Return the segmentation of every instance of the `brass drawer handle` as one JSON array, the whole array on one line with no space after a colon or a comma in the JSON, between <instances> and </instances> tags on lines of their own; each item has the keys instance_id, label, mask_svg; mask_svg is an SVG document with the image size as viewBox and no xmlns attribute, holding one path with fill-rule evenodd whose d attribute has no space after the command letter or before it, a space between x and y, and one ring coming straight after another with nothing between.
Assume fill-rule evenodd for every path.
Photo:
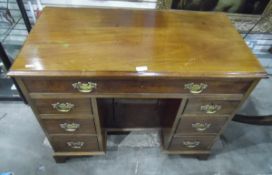
<instances>
[{"instance_id":1,"label":"brass drawer handle","mask_svg":"<svg viewBox=\"0 0 272 175\"><path fill-rule=\"evenodd\" d=\"M198 146L199 146L200 142L201 141L183 141L183 145L188 148L194 148Z\"/></svg>"},{"instance_id":2,"label":"brass drawer handle","mask_svg":"<svg viewBox=\"0 0 272 175\"><path fill-rule=\"evenodd\" d=\"M78 129L80 128L80 124L76 123L62 123L61 125L60 123L60 128L61 128L68 132L74 132Z\"/></svg>"},{"instance_id":3,"label":"brass drawer handle","mask_svg":"<svg viewBox=\"0 0 272 175\"><path fill-rule=\"evenodd\" d=\"M207 90L208 85L204 83L197 84L193 83L188 83L184 85L185 90L186 89L189 89L190 91L190 93L194 94L198 94L202 93L206 88Z\"/></svg>"},{"instance_id":4,"label":"brass drawer handle","mask_svg":"<svg viewBox=\"0 0 272 175\"><path fill-rule=\"evenodd\" d=\"M69 112L76 106L73 104L68 102L64 103L56 102L58 103L52 104L52 106L53 108L60 112L67 113L65 112Z\"/></svg>"},{"instance_id":5,"label":"brass drawer handle","mask_svg":"<svg viewBox=\"0 0 272 175\"><path fill-rule=\"evenodd\" d=\"M73 83L72 86L80 92L83 93L87 93L91 92L96 88L97 84L92 82L83 83L81 82L76 82L78 83Z\"/></svg>"},{"instance_id":6,"label":"brass drawer handle","mask_svg":"<svg viewBox=\"0 0 272 175\"><path fill-rule=\"evenodd\" d=\"M211 104L206 104L208 105L204 105L199 108L201 109L199 110L204 111L208 114L213 114L219 111L220 109L221 111L222 106L221 105Z\"/></svg>"},{"instance_id":7,"label":"brass drawer handle","mask_svg":"<svg viewBox=\"0 0 272 175\"><path fill-rule=\"evenodd\" d=\"M75 142L73 141L69 141L71 142L67 142L67 144L70 148L77 149L81 149L83 147L84 143L84 142L79 141Z\"/></svg>"},{"instance_id":8,"label":"brass drawer handle","mask_svg":"<svg viewBox=\"0 0 272 175\"><path fill-rule=\"evenodd\" d=\"M209 123L194 123L193 122L192 127L196 129L196 131L202 132L208 129L209 127L210 129L211 124Z\"/></svg>"}]
</instances>

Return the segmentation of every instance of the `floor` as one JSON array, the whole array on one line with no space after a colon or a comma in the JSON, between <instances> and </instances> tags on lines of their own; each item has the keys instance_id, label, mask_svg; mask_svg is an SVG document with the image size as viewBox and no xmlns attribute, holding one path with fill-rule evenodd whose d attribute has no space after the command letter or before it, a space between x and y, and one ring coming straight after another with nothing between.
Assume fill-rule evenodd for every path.
<instances>
[{"instance_id":1,"label":"floor","mask_svg":"<svg viewBox=\"0 0 272 175\"><path fill-rule=\"evenodd\" d=\"M96 175L109 174L130 175L128 174L149 175L180 175L184 174L189 175L210 174L223 175L233 174L272 175L272 126L257 126L231 122L215 145L212 153L210 157L207 161L202 161L194 158L178 156L170 156L160 152L159 138L157 132L133 132L128 135L114 135L109 137L107 145L108 149L106 156L101 156L69 159L65 164L56 164L51 156L52 151L30 108L22 103L18 102L0 102L0 172L12 171L17 175L40 175L89 174ZM260 83L240 112L250 114L271 114L272 105L271 98L272 77Z\"/></svg>"}]
</instances>

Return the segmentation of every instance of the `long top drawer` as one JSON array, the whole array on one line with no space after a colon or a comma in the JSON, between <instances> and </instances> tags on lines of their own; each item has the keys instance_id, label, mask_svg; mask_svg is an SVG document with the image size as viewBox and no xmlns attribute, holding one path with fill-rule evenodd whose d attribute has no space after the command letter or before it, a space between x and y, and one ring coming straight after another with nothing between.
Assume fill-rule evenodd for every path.
<instances>
[{"instance_id":1,"label":"long top drawer","mask_svg":"<svg viewBox=\"0 0 272 175\"><path fill-rule=\"evenodd\" d=\"M161 80L157 79L150 79L146 80L132 79L133 80L125 79L83 79L60 79L56 78L50 79L36 79L29 78L23 80L29 92L36 93L84 93L88 94L92 93L96 94L97 93L169 93L208 94L243 94L250 87L251 81L247 79L228 79L212 80L188 79L178 80L172 79L168 80L164 79Z\"/></svg>"}]
</instances>

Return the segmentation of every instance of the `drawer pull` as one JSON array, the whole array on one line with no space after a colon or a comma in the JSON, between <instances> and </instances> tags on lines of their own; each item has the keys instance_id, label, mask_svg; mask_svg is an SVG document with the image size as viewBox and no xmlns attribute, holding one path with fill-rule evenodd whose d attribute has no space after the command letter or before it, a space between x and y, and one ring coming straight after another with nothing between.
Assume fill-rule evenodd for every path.
<instances>
[{"instance_id":1,"label":"drawer pull","mask_svg":"<svg viewBox=\"0 0 272 175\"><path fill-rule=\"evenodd\" d=\"M79 141L77 142L69 141L71 142L67 142L67 144L70 148L77 149L81 149L83 147L84 143L84 142Z\"/></svg>"},{"instance_id":2,"label":"drawer pull","mask_svg":"<svg viewBox=\"0 0 272 175\"><path fill-rule=\"evenodd\" d=\"M58 102L54 104L52 104L52 106L53 108L60 112L67 113L65 112L70 112L74 107L75 105L71 103L67 102L68 103L62 103Z\"/></svg>"},{"instance_id":3,"label":"drawer pull","mask_svg":"<svg viewBox=\"0 0 272 175\"><path fill-rule=\"evenodd\" d=\"M192 127L196 129L196 131L202 132L208 129L209 127L210 129L211 124L207 123L195 123L191 125L193 126Z\"/></svg>"},{"instance_id":4,"label":"drawer pull","mask_svg":"<svg viewBox=\"0 0 272 175\"><path fill-rule=\"evenodd\" d=\"M183 141L183 145L188 148L193 148L197 147L200 143L200 141Z\"/></svg>"},{"instance_id":5,"label":"drawer pull","mask_svg":"<svg viewBox=\"0 0 272 175\"><path fill-rule=\"evenodd\" d=\"M80 124L76 123L62 123L61 125L60 123L60 128L61 128L68 132L74 132L78 129L80 128Z\"/></svg>"},{"instance_id":6,"label":"drawer pull","mask_svg":"<svg viewBox=\"0 0 272 175\"><path fill-rule=\"evenodd\" d=\"M73 83L72 86L80 92L84 93L88 93L93 91L96 87L97 85L96 83L90 82L85 83L77 82L78 83Z\"/></svg>"},{"instance_id":7,"label":"drawer pull","mask_svg":"<svg viewBox=\"0 0 272 175\"><path fill-rule=\"evenodd\" d=\"M198 94L203 92L203 90L204 90L209 86L206 84L202 83L198 84L192 83L188 83L184 85L185 90L186 89L189 89L190 91L190 93L194 94Z\"/></svg>"},{"instance_id":8,"label":"drawer pull","mask_svg":"<svg viewBox=\"0 0 272 175\"><path fill-rule=\"evenodd\" d=\"M199 108L201 109L199 110L204 111L208 114L213 114L217 112L222 109L221 105L211 104L206 104L208 105L204 105Z\"/></svg>"}]
</instances>

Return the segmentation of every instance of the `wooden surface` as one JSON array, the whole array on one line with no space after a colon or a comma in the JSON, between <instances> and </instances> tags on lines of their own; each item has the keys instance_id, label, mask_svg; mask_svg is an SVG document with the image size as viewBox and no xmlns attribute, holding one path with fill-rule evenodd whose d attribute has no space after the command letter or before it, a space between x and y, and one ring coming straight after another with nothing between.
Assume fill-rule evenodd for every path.
<instances>
[{"instance_id":1,"label":"wooden surface","mask_svg":"<svg viewBox=\"0 0 272 175\"><path fill-rule=\"evenodd\" d=\"M81 79L83 78L47 78L49 79L36 77L34 78L29 78L23 79L29 91L35 93L50 93L48 92L60 93L67 92L80 94L80 92L71 85L79 81L85 83L90 81L96 83L97 85L92 94L111 93L175 93L188 93L190 89L184 89L185 85L192 82L195 83L204 83L208 85L208 88L203 91L203 94L240 94L245 92L249 87L252 81L251 79L217 79L209 80L201 78L195 79L181 79L183 80L175 79L143 79L114 79L113 77L105 79L89 78ZM232 85L235 84L235 86Z\"/></svg>"},{"instance_id":2,"label":"wooden surface","mask_svg":"<svg viewBox=\"0 0 272 175\"><path fill-rule=\"evenodd\" d=\"M204 100L201 98L197 99L190 99L184 112L184 115L207 115L205 116L214 115L231 115L233 111L234 110L236 109L240 102L241 101L235 100L220 100L206 99ZM205 106L206 105L218 105L222 108L215 113L213 114L207 114L206 111L202 110L201 111L201 106Z\"/></svg>"},{"instance_id":3,"label":"wooden surface","mask_svg":"<svg viewBox=\"0 0 272 175\"><path fill-rule=\"evenodd\" d=\"M38 21L15 62L9 75L14 76L22 89L38 120L53 147L56 161L63 161L67 157L103 154L106 150L106 143L107 129L116 130L124 130L144 128L161 128L163 148L167 153L180 154L207 155L211 150L213 143L217 139L240 106L261 78L266 76L265 72L239 35L224 15L220 13L197 13L177 11L112 10L59 8L46 8ZM64 122L75 122L80 123L80 128L72 134L65 132L59 125ZM78 82L86 83L91 82L97 84L91 92L84 92L74 88L73 84ZM51 104L62 103L70 103L75 106L68 112L59 112ZM202 108L207 105L221 105L220 110L213 114L207 114ZM136 66L147 66L147 70L143 72L136 71ZM193 148L189 148L184 145L192 142L200 142ZM210 127L199 132L200 125L210 125ZM71 142L76 146L81 143L81 148L71 148ZM192 84L199 85L202 89L192 88Z\"/></svg>"},{"instance_id":4,"label":"wooden surface","mask_svg":"<svg viewBox=\"0 0 272 175\"><path fill-rule=\"evenodd\" d=\"M99 151L97 139L95 136L89 136L75 135L73 136L50 136L51 141L53 148L56 152L69 152L67 151L74 152L95 151ZM68 146L67 143L70 142L79 142L83 142L83 146L80 148L73 148Z\"/></svg>"},{"instance_id":5,"label":"wooden surface","mask_svg":"<svg viewBox=\"0 0 272 175\"><path fill-rule=\"evenodd\" d=\"M178 126L176 131L176 135L187 133L192 134L199 134L199 135L208 133L209 134L216 134L219 132L226 122L228 118L226 117L211 116L191 117L193 116L187 117L183 116ZM201 131L195 130L197 129L191 126L196 123L206 124L210 124L210 127L205 130Z\"/></svg>"},{"instance_id":6,"label":"wooden surface","mask_svg":"<svg viewBox=\"0 0 272 175\"><path fill-rule=\"evenodd\" d=\"M117 98L117 99L105 99L99 99L98 107L99 111L100 117L104 119L104 124L103 124L105 128L111 128L123 130L121 129L125 128L129 128L133 129L140 128L152 128L171 127L176 116L176 112L179 106L181 100L177 99L121 99Z\"/></svg>"},{"instance_id":7,"label":"wooden surface","mask_svg":"<svg viewBox=\"0 0 272 175\"><path fill-rule=\"evenodd\" d=\"M37 107L39 114L74 114L72 115L79 114L92 114L92 111L90 105L90 100L88 99L69 99L55 98L53 99L38 99L34 100L34 103ZM53 108L52 104L56 104L57 103L70 103L74 105L74 106L71 110L71 111L64 113L66 112L60 112L57 110Z\"/></svg>"},{"instance_id":8,"label":"wooden surface","mask_svg":"<svg viewBox=\"0 0 272 175\"><path fill-rule=\"evenodd\" d=\"M43 124L46 129L47 129L48 133L52 135L53 134L91 134L95 135L96 133L94 122L93 120L87 119L51 119L47 120L43 120ZM64 123L69 123L67 124L74 123L79 124L79 128L72 132L71 131L67 131L59 126Z\"/></svg>"},{"instance_id":9,"label":"wooden surface","mask_svg":"<svg viewBox=\"0 0 272 175\"><path fill-rule=\"evenodd\" d=\"M24 46L12 67L9 75L24 76L111 76L123 76L182 77L261 77L265 76L265 72L244 42L240 35L234 28L226 16L222 13L187 12L179 11L124 10L118 9L107 9L49 8L45 8L36 24L30 34ZM135 71L138 66L146 66L147 70L143 72Z\"/></svg>"},{"instance_id":10,"label":"wooden surface","mask_svg":"<svg viewBox=\"0 0 272 175\"><path fill-rule=\"evenodd\" d=\"M171 146L169 148L170 152L171 150L188 151L195 151L199 150L203 151L207 150L206 151L210 150L214 139L215 139L215 136L211 135L206 135L208 136L177 136L173 138ZM190 148L186 147L183 143L185 141L190 141L194 142L195 141L199 141L200 143L199 145L194 148Z\"/></svg>"}]
</instances>

